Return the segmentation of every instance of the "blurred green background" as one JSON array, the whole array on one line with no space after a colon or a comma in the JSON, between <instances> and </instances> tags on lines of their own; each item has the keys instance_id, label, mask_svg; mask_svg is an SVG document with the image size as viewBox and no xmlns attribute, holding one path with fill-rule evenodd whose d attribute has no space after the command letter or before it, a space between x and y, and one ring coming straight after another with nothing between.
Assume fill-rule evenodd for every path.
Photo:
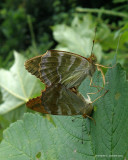
<instances>
[{"instance_id":1,"label":"blurred green background","mask_svg":"<svg viewBox=\"0 0 128 160\"><path fill-rule=\"evenodd\" d=\"M5 75L5 71L9 69L9 73L13 73L14 79L17 74L14 70L11 72L10 68L14 63L14 50L20 53L21 56L27 59L34 56L45 53L49 49L56 49L65 50L83 55L83 56L87 57L91 52L95 31L95 27L97 26L95 43L93 52L97 57L98 63L106 65L110 64L116 52L117 54L117 61L128 71L128 0L109 0L105 2L101 0L97 1L92 0L88 1L78 0L33 0L7 0L0 2L0 66L1 70L0 79L4 78L9 80L9 77ZM1 140L2 138L2 131L11 123L18 119L22 118L23 113L26 112L25 107L25 103L27 100L25 98L21 105L11 106L8 107L6 114L0 111L0 128ZM0 100L1 108L6 106L10 99L8 98L12 92L8 93L1 81L0 86ZM28 73L27 72L21 76L24 80ZM27 98L33 97L36 93L31 93ZM18 83L14 82L16 83L12 86L18 86ZM10 87L12 82L10 79ZM17 103L15 101L12 105ZM23 64L20 66L24 67ZM31 81L29 79L28 83ZM21 58L17 58L18 60Z\"/></svg>"}]
</instances>

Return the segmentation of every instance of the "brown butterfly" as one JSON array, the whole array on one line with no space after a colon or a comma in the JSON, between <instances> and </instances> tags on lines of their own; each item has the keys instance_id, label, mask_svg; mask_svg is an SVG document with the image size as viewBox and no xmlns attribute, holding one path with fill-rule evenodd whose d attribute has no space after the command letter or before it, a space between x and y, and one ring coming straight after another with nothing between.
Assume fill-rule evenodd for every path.
<instances>
[{"instance_id":1,"label":"brown butterfly","mask_svg":"<svg viewBox=\"0 0 128 160\"><path fill-rule=\"evenodd\" d=\"M77 89L83 80L88 76L92 77L96 69L96 58L93 54L88 58L86 58L76 54L64 51L53 50L49 50L43 55L41 55L30 59L25 62L25 67L30 73L34 75L46 84L46 90L41 93L43 94L39 97L32 99L27 102L27 106L31 109L42 113L46 113L56 115L83 115L86 119L87 115L89 117L93 109L91 100L84 99L84 98L77 90Z\"/></svg>"},{"instance_id":2,"label":"brown butterfly","mask_svg":"<svg viewBox=\"0 0 128 160\"><path fill-rule=\"evenodd\" d=\"M45 83L47 87L49 87L55 84L57 84L59 83L63 85L67 88L69 88L78 87L84 79L88 76L92 76L94 73L96 69L96 63L95 65L96 59L96 58L92 53L91 56L88 58L86 58L76 54L64 51L52 50L48 50L45 54L32 58L25 62L25 67L30 73L34 75L38 78L44 83Z\"/></svg>"},{"instance_id":3,"label":"brown butterfly","mask_svg":"<svg viewBox=\"0 0 128 160\"><path fill-rule=\"evenodd\" d=\"M27 102L27 107L38 112L45 113L43 114L61 115L66 115L70 116L75 115L82 115L86 118L87 117L89 117L92 112L93 108L92 103L90 99L85 99L79 92L74 89L76 88L71 89L67 89L64 85L58 83L58 84L52 86L43 91L41 96L32 99Z\"/></svg>"}]
</instances>

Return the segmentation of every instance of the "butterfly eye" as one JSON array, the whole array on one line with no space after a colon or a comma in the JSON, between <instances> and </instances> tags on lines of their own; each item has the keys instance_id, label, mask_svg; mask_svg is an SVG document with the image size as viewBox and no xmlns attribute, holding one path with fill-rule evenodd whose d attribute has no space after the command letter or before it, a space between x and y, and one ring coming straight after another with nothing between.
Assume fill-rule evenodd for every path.
<instances>
[{"instance_id":1,"label":"butterfly eye","mask_svg":"<svg viewBox=\"0 0 128 160\"><path fill-rule=\"evenodd\" d=\"M91 60L94 62L98 61L97 60L95 56L95 55L92 54L91 56Z\"/></svg>"},{"instance_id":2,"label":"butterfly eye","mask_svg":"<svg viewBox=\"0 0 128 160\"><path fill-rule=\"evenodd\" d=\"M97 60L97 59L93 54L93 56L92 60L96 62Z\"/></svg>"}]
</instances>

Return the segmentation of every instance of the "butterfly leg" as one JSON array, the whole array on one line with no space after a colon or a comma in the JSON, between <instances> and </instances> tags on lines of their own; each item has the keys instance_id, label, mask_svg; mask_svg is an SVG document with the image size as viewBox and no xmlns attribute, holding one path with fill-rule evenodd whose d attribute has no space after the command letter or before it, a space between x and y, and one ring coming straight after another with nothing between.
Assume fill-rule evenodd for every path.
<instances>
[{"instance_id":1,"label":"butterfly leg","mask_svg":"<svg viewBox=\"0 0 128 160\"><path fill-rule=\"evenodd\" d=\"M94 120L92 117L91 117L85 114L81 115L85 118L88 118L94 121L95 126L96 124L95 118Z\"/></svg>"},{"instance_id":2,"label":"butterfly leg","mask_svg":"<svg viewBox=\"0 0 128 160\"><path fill-rule=\"evenodd\" d=\"M103 66L105 65L95 64L97 66L97 70L100 71L102 76L104 85L105 85L105 77L103 72L101 68L101 67L104 68L113 68L117 65L116 64L111 67Z\"/></svg>"},{"instance_id":3,"label":"butterfly leg","mask_svg":"<svg viewBox=\"0 0 128 160\"><path fill-rule=\"evenodd\" d=\"M105 76L101 68L99 67L101 66L97 66L97 70L101 72L102 77L103 81L104 86L105 84Z\"/></svg>"},{"instance_id":4,"label":"butterfly leg","mask_svg":"<svg viewBox=\"0 0 128 160\"><path fill-rule=\"evenodd\" d=\"M90 87L96 87L97 88L99 87L100 89L99 88L97 92L94 92L94 93L87 93L88 96L89 94L97 94L99 92L104 89L105 90L105 93L103 95L106 94L108 92L108 90L106 90L104 87L96 86L95 85L92 85ZM102 95L101 95L102 98ZM91 78L92 79L92 78ZM92 80L91 81L92 81ZM98 99L99 99L99 98Z\"/></svg>"},{"instance_id":5,"label":"butterfly leg","mask_svg":"<svg viewBox=\"0 0 128 160\"><path fill-rule=\"evenodd\" d=\"M96 94L102 90L104 88L102 88L96 92L91 93L87 93L87 95L92 94Z\"/></svg>"},{"instance_id":6,"label":"butterfly leg","mask_svg":"<svg viewBox=\"0 0 128 160\"><path fill-rule=\"evenodd\" d=\"M106 66L99 64L94 64L97 66L104 68L113 68L117 65L115 64L111 67Z\"/></svg>"},{"instance_id":7,"label":"butterfly leg","mask_svg":"<svg viewBox=\"0 0 128 160\"><path fill-rule=\"evenodd\" d=\"M90 83L90 87L94 87L97 88L98 91L93 93L87 93L90 94L96 94L102 90L103 89L105 88L98 86L94 85L93 80L92 82L92 78L91 77ZM93 82L93 86L92 84ZM99 88L100 88L100 89L99 90Z\"/></svg>"},{"instance_id":8,"label":"butterfly leg","mask_svg":"<svg viewBox=\"0 0 128 160\"><path fill-rule=\"evenodd\" d=\"M90 82L90 87L94 87L98 89L99 91L98 87L99 88L103 89L105 87L97 86L96 86L92 80L92 76Z\"/></svg>"},{"instance_id":9,"label":"butterfly leg","mask_svg":"<svg viewBox=\"0 0 128 160\"><path fill-rule=\"evenodd\" d=\"M93 103L105 95L109 90L106 90L105 93L98 97L93 101L91 102Z\"/></svg>"}]
</instances>

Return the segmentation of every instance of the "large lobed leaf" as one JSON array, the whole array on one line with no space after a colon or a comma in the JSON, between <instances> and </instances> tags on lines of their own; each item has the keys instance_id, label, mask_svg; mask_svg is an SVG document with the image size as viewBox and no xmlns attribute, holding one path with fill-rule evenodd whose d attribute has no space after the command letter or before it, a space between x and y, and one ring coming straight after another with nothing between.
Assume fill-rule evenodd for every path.
<instances>
[{"instance_id":1,"label":"large lobed leaf","mask_svg":"<svg viewBox=\"0 0 128 160\"><path fill-rule=\"evenodd\" d=\"M124 70L118 64L117 66L109 70L106 75L106 84L105 89L109 90L107 94L94 103L98 109L93 113L93 117L96 121L96 125L89 119L82 119L82 117L76 116L77 118L69 116L52 116L50 121L41 116L37 114L27 113L24 116L23 120L18 121L12 124L9 128L5 130L4 134L4 138L0 146L0 156L2 160L31 160L29 159L38 160L84 160L82 159L91 160L97 160L101 159L105 160L109 159L114 160L122 160L127 157L128 145L128 115L128 84ZM87 79L81 84L80 88L80 92L84 95L88 92L94 91L94 88L90 89L89 86L89 80ZM98 73L97 71L94 77L94 81L97 85L101 83L98 77ZM97 95L93 95L91 99L95 99ZM106 92L103 89L102 93ZM83 144L81 143L83 138ZM73 122L73 118L75 121Z\"/></svg>"},{"instance_id":2,"label":"large lobed leaf","mask_svg":"<svg viewBox=\"0 0 128 160\"><path fill-rule=\"evenodd\" d=\"M82 20L76 16L75 17L71 25L72 26L68 26L63 24L57 25L53 27L53 33L55 40L60 44L55 48L61 50L68 51L79 54L85 57L89 56L91 53L93 42L95 35L94 30L92 30L92 26L95 27L94 21L93 21L91 16L85 15ZM103 53L100 44L96 43L95 43L93 52L94 52L99 61L100 61Z\"/></svg>"},{"instance_id":3,"label":"large lobed leaf","mask_svg":"<svg viewBox=\"0 0 128 160\"><path fill-rule=\"evenodd\" d=\"M0 69L0 86L3 98L3 102L0 106L0 114L4 114L25 104L28 99L29 98L34 94L36 94L40 92L40 86L35 77L31 75L26 71L24 66L25 58L21 55L16 52L14 52L15 61L14 65L9 69L11 70Z\"/></svg>"}]
</instances>

